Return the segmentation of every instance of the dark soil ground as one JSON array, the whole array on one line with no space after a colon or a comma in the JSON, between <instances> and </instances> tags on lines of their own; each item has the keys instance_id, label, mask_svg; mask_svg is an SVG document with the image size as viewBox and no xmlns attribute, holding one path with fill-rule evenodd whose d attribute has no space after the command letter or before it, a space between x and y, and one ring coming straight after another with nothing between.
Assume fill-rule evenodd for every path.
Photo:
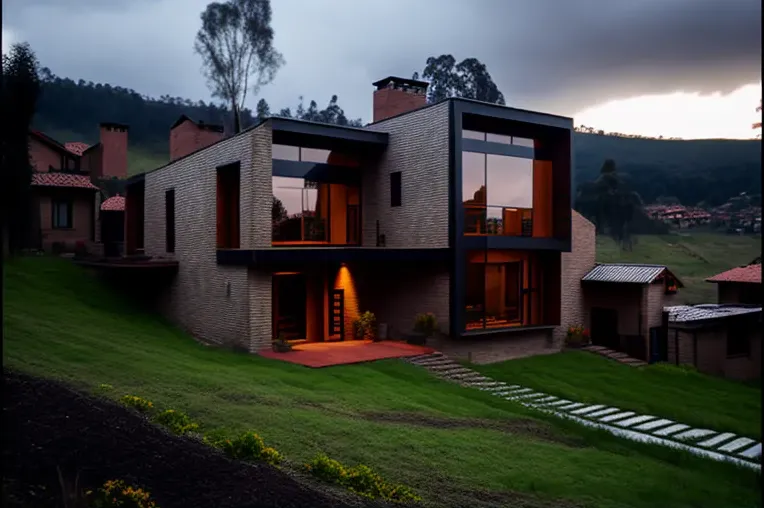
<instances>
[{"instance_id":1,"label":"dark soil ground","mask_svg":"<svg viewBox=\"0 0 764 508\"><path fill-rule=\"evenodd\" d=\"M265 464L251 464L229 459L216 450L190 438L177 437L154 425L137 413L109 401L87 396L54 381L43 380L4 370L2 453L4 469L4 506L47 507L63 506L57 467L67 483L73 484L78 475L80 488L96 488L111 479L123 479L129 484L146 489L161 508L351 507L383 505L368 502L346 491L338 491Z\"/></svg>"}]
</instances>

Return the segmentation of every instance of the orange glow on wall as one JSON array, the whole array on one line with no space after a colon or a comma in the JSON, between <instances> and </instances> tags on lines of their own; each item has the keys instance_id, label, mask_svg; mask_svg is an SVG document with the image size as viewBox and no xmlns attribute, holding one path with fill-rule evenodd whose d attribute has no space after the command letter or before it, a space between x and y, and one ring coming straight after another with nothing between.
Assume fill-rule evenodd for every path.
<instances>
[{"instance_id":1,"label":"orange glow on wall","mask_svg":"<svg viewBox=\"0 0 764 508\"><path fill-rule=\"evenodd\" d=\"M535 160L533 164L533 224L532 237L552 237L552 205L553 201L552 184L552 163L548 161Z\"/></svg>"},{"instance_id":2,"label":"orange glow on wall","mask_svg":"<svg viewBox=\"0 0 764 508\"><path fill-rule=\"evenodd\" d=\"M357 319L360 315L359 302L357 294L357 290L355 282L350 270L347 266L341 266L338 271L334 283L334 289L344 289L344 331L345 335L344 340L352 340L352 326L353 320Z\"/></svg>"}]
</instances>

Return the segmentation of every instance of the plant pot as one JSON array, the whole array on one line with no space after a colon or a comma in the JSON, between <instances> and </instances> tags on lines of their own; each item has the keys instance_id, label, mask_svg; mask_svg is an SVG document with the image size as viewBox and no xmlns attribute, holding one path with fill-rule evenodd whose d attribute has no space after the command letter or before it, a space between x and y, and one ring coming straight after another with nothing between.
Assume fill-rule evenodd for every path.
<instances>
[{"instance_id":1,"label":"plant pot","mask_svg":"<svg viewBox=\"0 0 764 508\"><path fill-rule=\"evenodd\" d=\"M288 352L292 351L292 349L290 345L286 344L273 343L272 346L272 350L275 352Z\"/></svg>"},{"instance_id":2,"label":"plant pot","mask_svg":"<svg viewBox=\"0 0 764 508\"><path fill-rule=\"evenodd\" d=\"M427 339L427 335L420 333L416 332L412 332L407 338L406 343L414 345L422 345L426 344Z\"/></svg>"}]
</instances>

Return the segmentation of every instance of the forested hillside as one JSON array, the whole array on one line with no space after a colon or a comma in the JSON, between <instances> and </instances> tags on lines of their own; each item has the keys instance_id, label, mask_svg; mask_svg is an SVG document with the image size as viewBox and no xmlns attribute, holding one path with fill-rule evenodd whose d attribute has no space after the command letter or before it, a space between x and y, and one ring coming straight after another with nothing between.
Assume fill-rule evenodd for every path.
<instances>
[{"instance_id":1,"label":"forested hillside","mask_svg":"<svg viewBox=\"0 0 764 508\"><path fill-rule=\"evenodd\" d=\"M761 194L761 161L760 140L666 140L625 138L576 132L575 137L575 158L576 180L578 184L595 179L604 160L609 158L617 162L620 174L628 179L631 187L640 194L644 202L649 203L661 196L674 196L687 206L702 202L714 206L741 192ZM130 173L136 173L153 169L167 161L169 126L182 114L209 123L225 124L228 120L227 110L217 105L166 96L152 99L132 90L106 84L95 84L54 76L46 68L42 76L43 91L33 126L64 142L73 141L96 142L98 137L98 123L102 121L122 122L130 125ZM294 110L282 110L274 114L345 124L354 124L359 121L346 119L336 97L324 99L327 106L320 110L314 100L304 107L301 101ZM242 126L252 125L258 115L271 115L267 104L261 100L256 111L242 110Z\"/></svg>"}]
</instances>

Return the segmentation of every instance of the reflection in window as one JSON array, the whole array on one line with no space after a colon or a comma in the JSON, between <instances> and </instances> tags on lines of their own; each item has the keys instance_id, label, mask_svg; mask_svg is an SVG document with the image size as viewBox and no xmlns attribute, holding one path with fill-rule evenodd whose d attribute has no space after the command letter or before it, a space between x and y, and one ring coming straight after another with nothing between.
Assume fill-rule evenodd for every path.
<instances>
[{"instance_id":1,"label":"reflection in window","mask_svg":"<svg viewBox=\"0 0 764 508\"><path fill-rule=\"evenodd\" d=\"M324 163L328 162L331 151L329 150L309 148L302 147L300 150L300 160L305 162Z\"/></svg>"},{"instance_id":2,"label":"reflection in window","mask_svg":"<svg viewBox=\"0 0 764 508\"><path fill-rule=\"evenodd\" d=\"M300 161L300 148L296 146L275 144L272 144L272 159L295 161Z\"/></svg>"},{"instance_id":3,"label":"reflection in window","mask_svg":"<svg viewBox=\"0 0 764 508\"><path fill-rule=\"evenodd\" d=\"M511 145L512 144L512 137L510 136L490 133L486 133L486 141Z\"/></svg>"},{"instance_id":4,"label":"reflection in window","mask_svg":"<svg viewBox=\"0 0 764 508\"><path fill-rule=\"evenodd\" d=\"M534 170L533 160L507 156L469 152L462 152L462 185L465 234L520 236L533 236L533 184Z\"/></svg>"},{"instance_id":5,"label":"reflection in window","mask_svg":"<svg viewBox=\"0 0 764 508\"><path fill-rule=\"evenodd\" d=\"M273 192L273 221L272 238L274 242L319 241L326 241L326 221L324 216L320 213L319 190L318 184L299 178L293 178L274 176L272 180Z\"/></svg>"},{"instance_id":6,"label":"reflection in window","mask_svg":"<svg viewBox=\"0 0 764 508\"><path fill-rule=\"evenodd\" d=\"M472 139L482 141L527 147L532 148L539 148L539 142L530 138L519 137L501 134L462 129L462 139Z\"/></svg>"},{"instance_id":7,"label":"reflection in window","mask_svg":"<svg viewBox=\"0 0 764 508\"><path fill-rule=\"evenodd\" d=\"M486 141L486 133L464 129L462 132L462 137L466 139L473 139L482 141Z\"/></svg>"},{"instance_id":8,"label":"reflection in window","mask_svg":"<svg viewBox=\"0 0 764 508\"><path fill-rule=\"evenodd\" d=\"M297 161L314 163L327 164L350 167L358 167L360 163L357 157L326 149L309 148L290 145L286 145L274 143L272 146L272 159L277 160Z\"/></svg>"},{"instance_id":9,"label":"reflection in window","mask_svg":"<svg viewBox=\"0 0 764 508\"><path fill-rule=\"evenodd\" d=\"M532 208L533 186L533 160L507 156L488 154L487 159L486 173L487 193L487 205L492 206L499 206L521 208Z\"/></svg>"}]
</instances>

